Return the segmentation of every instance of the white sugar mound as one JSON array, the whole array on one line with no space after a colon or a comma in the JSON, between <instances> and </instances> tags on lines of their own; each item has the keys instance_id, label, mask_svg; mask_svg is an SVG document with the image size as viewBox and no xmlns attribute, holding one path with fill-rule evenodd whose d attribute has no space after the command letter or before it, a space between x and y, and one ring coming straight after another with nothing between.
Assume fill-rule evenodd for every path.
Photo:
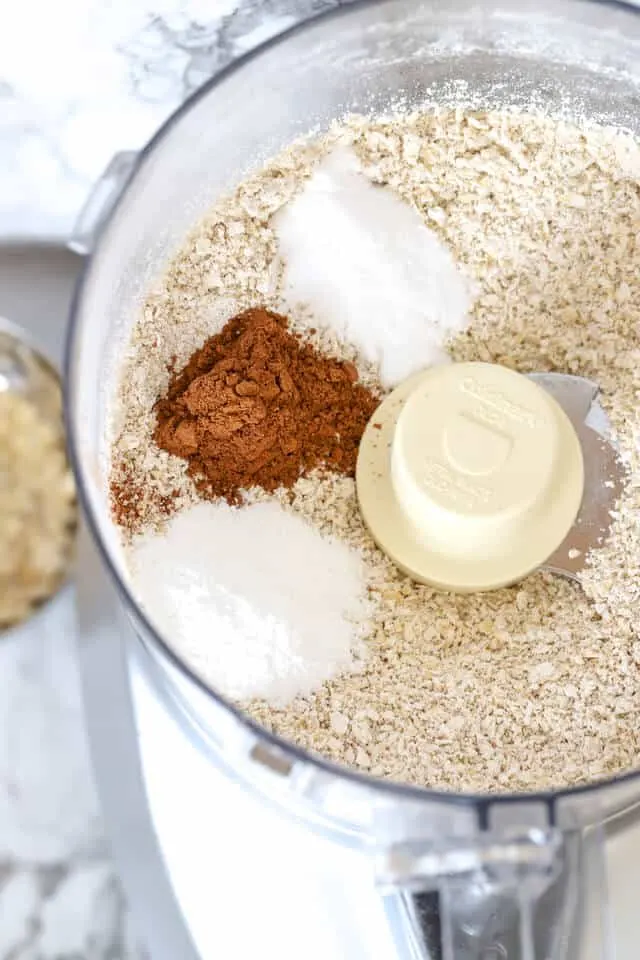
<instances>
[{"instance_id":1,"label":"white sugar mound","mask_svg":"<svg viewBox=\"0 0 640 960\"><path fill-rule=\"evenodd\" d=\"M172 517L165 532L144 532L133 544L130 561L133 591L172 647L201 677L223 694L234 699L262 698L275 705L285 704L298 695L306 695L340 672L356 669L359 661L359 626L368 614L361 557L340 541L322 536L304 521L274 501L234 509L224 503L202 502Z\"/></svg>"},{"instance_id":2,"label":"white sugar mound","mask_svg":"<svg viewBox=\"0 0 640 960\"><path fill-rule=\"evenodd\" d=\"M332 328L341 340L353 343L367 360L378 365L384 386L391 387L423 367L448 360L443 346L450 337L465 328L472 297L469 285L447 247L423 221L418 211L385 187L375 185L360 171L357 156L346 147L337 147L321 162L300 194L273 217L284 266L284 297L292 307L299 303L310 307L318 322Z\"/></svg>"}]
</instances>

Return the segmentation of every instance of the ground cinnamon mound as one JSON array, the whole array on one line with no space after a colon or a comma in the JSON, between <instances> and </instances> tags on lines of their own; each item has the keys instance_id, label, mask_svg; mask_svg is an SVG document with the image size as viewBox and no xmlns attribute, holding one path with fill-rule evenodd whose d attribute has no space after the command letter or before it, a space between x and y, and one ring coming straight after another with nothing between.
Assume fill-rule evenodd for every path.
<instances>
[{"instance_id":1,"label":"ground cinnamon mound","mask_svg":"<svg viewBox=\"0 0 640 960\"><path fill-rule=\"evenodd\" d=\"M231 503L239 502L241 490L257 485L268 491L293 486L300 476L320 466L350 476L354 474L359 443L365 426L379 401L375 394L356 382L359 374L353 364L323 356L288 330L287 318L261 308L253 308L228 321L220 333L210 338L172 379L166 396L156 403L155 443L162 449L189 461L188 471L203 496L224 498Z\"/></svg>"}]
</instances>

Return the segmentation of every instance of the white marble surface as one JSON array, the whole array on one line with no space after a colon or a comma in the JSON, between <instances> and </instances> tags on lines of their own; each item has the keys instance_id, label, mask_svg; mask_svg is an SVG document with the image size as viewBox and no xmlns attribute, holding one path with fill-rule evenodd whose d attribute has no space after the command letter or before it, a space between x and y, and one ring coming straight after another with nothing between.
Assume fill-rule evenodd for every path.
<instances>
[{"instance_id":1,"label":"white marble surface","mask_svg":"<svg viewBox=\"0 0 640 960\"><path fill-rule=\"evenodd\" d=\"M8 237L67 237L90 188L115 151L140 147L185 96L227 61L307 15L338 4L333 0L115 0L22 0L15 4L0 4L0 242ZM110 862L91 774L84 728L74 641L72 593L70 589L26 628L0 636L0 960L126 960L140 955L120 887Z\"/></svg>"},{"instance_id":2,"label":"white marble surface","mask_svg":"<svg viewBox=\"0 0 640 960\"><path fill-rule=\"evenodd\" d=\"M225 63L307 15L338 5L339 0L114 0L110 4L99 0L25 0L0 6L0 234L67 235L92 183L97 179L116 150L140 148L185 97Z\"/></svg>"}]
</instances>

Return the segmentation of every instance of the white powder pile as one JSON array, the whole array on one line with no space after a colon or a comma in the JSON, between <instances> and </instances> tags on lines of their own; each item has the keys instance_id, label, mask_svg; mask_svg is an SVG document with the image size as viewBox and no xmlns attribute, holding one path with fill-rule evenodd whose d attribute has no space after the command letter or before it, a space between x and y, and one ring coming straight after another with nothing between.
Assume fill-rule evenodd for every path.
<instances>
[{"instance_id":1,"label":"white powder pile","mask_svg":"<svg viewBox=\"0 0 640 960\"><path fill-rule=\"evenodd\" d=\"M337 147L320 163L300 194L276 215L273 222L284 263L284 299L293 307L299 303L311 308L317 322L332 327L340 339L355 345L367 361L378 365L383 385L392 387L412 373L431 364L449 360L443 345L466 325L471 302L470 288L449 250L426 225L418 210L362 174L356 154L344 147Z\"/></svg>"},{"instance_id":2,"label":"white powder pile","mask_svg":"<svg viewBox=\"0 0 640 960\"><path fill-rule=\"evenodd\" d=\"M364 573L359 554L337 539L322 536L308 523L271 500L237 509L223 503L202 502L172 517L164 533L147 532L133 541L130 566L135 594L166 638L204 679L223 694L236 699L259 698L278 705L315 690L334 675L358 668L360 654L358 638L369 609L364 596Z\"/></svg>"}]
</instances>

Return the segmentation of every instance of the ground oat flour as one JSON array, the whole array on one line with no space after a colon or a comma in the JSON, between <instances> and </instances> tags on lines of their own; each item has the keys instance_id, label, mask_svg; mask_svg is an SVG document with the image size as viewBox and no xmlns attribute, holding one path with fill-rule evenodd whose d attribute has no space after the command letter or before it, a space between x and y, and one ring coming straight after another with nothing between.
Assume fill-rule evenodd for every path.
<instances>
[{"instance_id":1,"label":"ground oat flour","mask_svg":"<svg viewBox=\"0 0 640 960\"><path fill-rule=\"evenodd\" d=\"M352 150L370 182L409 203L447 250L472 294L466 325L443 341L450 359L496 362L523 372L547 370L584 375L597 381L630 475L608 544L596 554L581 587L559 578L535 574L515 586L481 595L446 595L407 580L376 548L360 521L352 478L320 471L300 478L291 491L249 491L250 502L272 501L345 547L362 563L366 613L359 635L367 651L360 669L337 671L314 690L283 704L239 696L240 706L266 727L308 749L382 777L450 790L530 790L578 784L635 767L640 761L640 469L638 458L640 378L640 177L640 146L622 134L526 113L440 110L376 121L350 118L320 140L293 145L209 212L178 252L159 289L149 295L126 356L118 401L123 426L113 445L113 482L136 500L135 523L123 535L132 539L164 536L167 512L188 510L199 498L182 460L156 448L151 440L155 426L154 404L168 389L171 362L180 368L201 344L242 308L259 305L288 314L291 328L327 354L356 364L363 384L384 390L380 363L344 338L344 324L315 316L309 305L286 300L286 273L273 216L302 191L320 162L336 145ZM200 667L218 656L215 635L201 636ZM181 655L191 659L176 637L168 637Z\"/></svg>"}]
</instances>

